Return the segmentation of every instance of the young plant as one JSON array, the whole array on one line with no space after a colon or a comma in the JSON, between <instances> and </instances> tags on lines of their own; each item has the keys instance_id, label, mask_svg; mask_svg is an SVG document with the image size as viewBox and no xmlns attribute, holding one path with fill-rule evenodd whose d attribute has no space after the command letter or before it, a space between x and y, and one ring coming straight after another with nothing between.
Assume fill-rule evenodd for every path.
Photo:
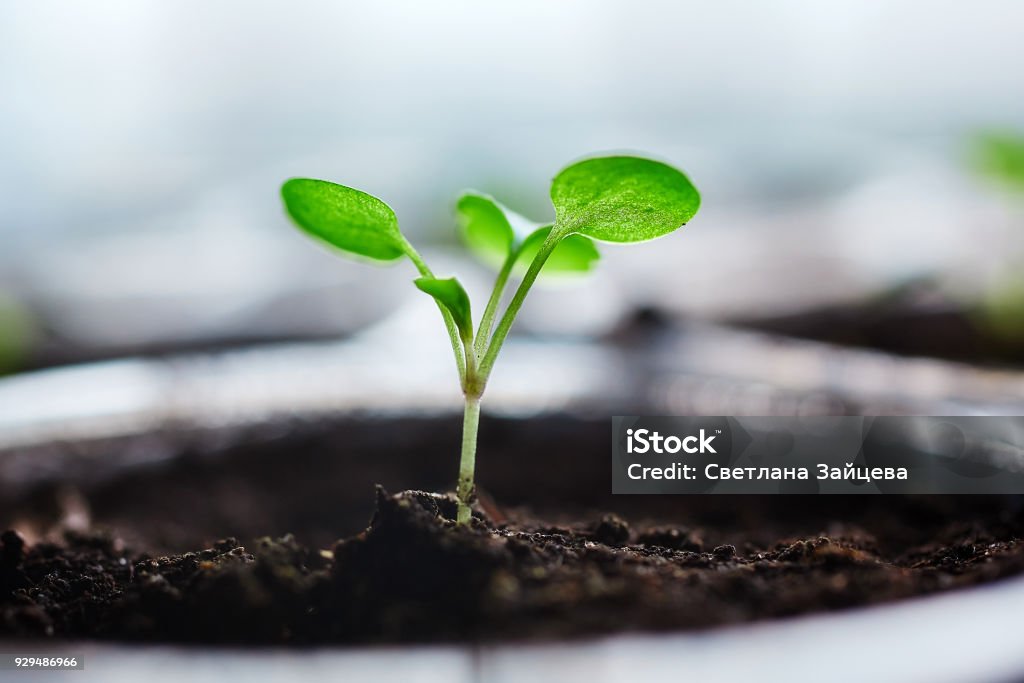
<instances>
[{"instance_id":1,"label":"young plant","mask_svg":"<svg viewBox=\"0 0 1024 683\"><path fill-rule=\"evenodd\" d=\"M281 191L287 213L302 231L350 256L379 263L395 262L408 257L419 273L414 285L435 299L448 333L465 401L462 445L457 491L459 524L469 522L474 494L474 473L480 402L500 350L531 287L541 273L591 271L600 256L593 242L627 243L647 241L676 231L698 211L701 196L683 173L666 164L634 156L612 156L587 159L569 166L556 175L549 190L555 213L554 223L535 223L515 213L485 194L468 192L459 199L456 206L462 240L477 257L499 268L493 289L475 328L468 294L456 278L438 278L400 231L394 211L382 201L359 190L321 180L296 178L284 182ZM515 275L519 283L499 318L499 311L508 282Z\"/></svg>"},{"instance_id":2,"label":"young plant","mask_svg":"<svg viewBox=\"0 0 1024 683\"><path fill-rule=\"evenodd\" d=\"M1024 341L1024 270L1021 266L1024 254L1016 253L1000 268L992 269L981 298L981 304L976 315L979 324L1003 343L1012 346ZM1024 134L1007 131L989 131L976 136L974 140L974 164L979 171L998 182L1018 199L1024 197ZM1009 244L1018 243L1009 234L1006 239Z\"/></svg>"},{"instance_id":3,"label":"young plant","mask_svg":"<svg viewBox=\"0 0 1024 683\"><path fill-rule=\"evenodd\" d=\"M1024 134L1007 131L987 131L976 136L973 141L973 161L976 168L984 174L1001 182L1009 188L1018 192L1024 191Z\"/></svg>"}]
</instances>

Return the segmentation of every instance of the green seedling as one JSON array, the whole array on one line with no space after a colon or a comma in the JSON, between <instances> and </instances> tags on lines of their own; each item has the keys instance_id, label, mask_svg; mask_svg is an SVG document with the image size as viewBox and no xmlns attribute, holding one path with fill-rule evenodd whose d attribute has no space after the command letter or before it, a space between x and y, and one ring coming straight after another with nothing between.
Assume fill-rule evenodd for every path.
<instances>
[{"instance_id":1,"label":"green seedling","mask_svg":"<svg viewBox=\"0 0 1024 683\"><path fill-rule=\"evenodd\" d=\"M1008 272L995 272L982 295L981 304L976 316L979 323L998 339L1010 344L1018 344L1024 340L1024 280L1019 263L1021 255L1017 254ZM977 135L973 140L973 164L980 172L997 182L1017 199L1024 197L1024 135L1010 131L989 131Z\"/></svg>"},{"instance_id":2,"label":"green seedling","mask_svg":"<svg viewBox=\"0 0 1024 683\"><path fill-rule=\"evenodd\" d=\"M671 233L689 221L699 208L700 194L683 173L663 163L633 156L612 156L587 159L566 167L553 179L550 192L555 214L554 223L535 223L511 211L483 193L467 192L455 205L462 239L472 253L498 270L494 286L476 326L468 294L456 278L437 278L417 251L401 233L394 211L380 199L355 189L322 180L295 178L284 182L281 191L287 213L301 230L347 255L377 263L389 263L408 258L420 274L414 285L435 299L449 337L465 402L461 456L457 489L458 507L457 520L461 525L469 521L474 493L474 474L480 402L500 351L530 289L541 273L586 273L594 268L600 255L593 241L616 243L643 242ZM519 282L499 318L498 313L511 278Z\"/></svg>"},{"instance_id":3,"label":"green seedling","mask_svg":"<svg viewBox=\"0 0 1024 683\"><path fill-rule=\"evenodd\" d=\"M1002 183L1009 188L1019 192L1024 190L1024 135L1006 131L989 131L976 136L973 142L973 161L976 168L986 175Z\"/></svg>"},{"instance_id":4,"label":"green seedling","mask_svg":"<svg viewBox=\"0 0 1024 683\"><path fill-rule=\"evenodd\" d=\"M37 327L29 310L15 298L0 290L0 375L15 371L27 360L31 353L32 347L36 339Z\"/></svg>"}]
</instances>

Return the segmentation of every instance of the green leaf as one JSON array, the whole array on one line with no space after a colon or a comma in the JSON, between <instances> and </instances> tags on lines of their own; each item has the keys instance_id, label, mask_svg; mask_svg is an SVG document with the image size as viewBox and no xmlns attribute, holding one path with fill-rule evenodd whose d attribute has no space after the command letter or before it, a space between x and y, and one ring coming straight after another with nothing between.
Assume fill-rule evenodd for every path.
<instances>
[{"instance_id":1,"label":"green leaf","mask_svg":"<svg viewBox=\"0 0 1024 683\"><path fill-rule=\"evenodd\" d=\"M473 192L467 192L460 197L456 205L456 213L460 228L460 235L468 248L480 259L492 265L500 265L505 259L515 243L515 234L503 207L491 197Z\"/></svg>"},{"instance_id":2,"label":"green leaf","mask_svg":"<svg viewBox=\"0 0 1024 683\"><path fill-rule=\"evenodd\" d=\"M537 223L509 209L489 196L471 191L460 197L456 207L462 238L467 247L482 261L494 267L500 267L512 250L518 250L516 261L518 266L525 267L534 257L550 231L551 226ZM583 273L592 270L600 256L593 241L581 235L572 235L561 240L546 262L542 272L547 275L573 273Z\"/></svg>"},{"instance_id":3,"label":"green leaf","mask_svg":"<svg viewBox=\"0 0 1024 683\"><path fill-rule=\"evenodd\" d=\"M502 264L512 250L517 248L523 241L541 225L524 217L501 204L491 197L481 193L471 191L463 194L457 202L456 209L462 239L468 248L479 258L490 265L497 267Z\"/></svg>"},{"instance_id":4,"label":"green leaf","mask_svg":"<svg viewBox=\"0 0 1024 683\"><path fill-rule=\"evenodd\" d=\"M672 232L686 223L699 210L700 194L683 173L663 163L633 156L613 156L588 159L569 166L560 172L552 182L551 196L556 212L556 229L567 234L577 233L602 241L624 243L650 240Z\"/></svg>"},{"instance_id":5,"label":"green leaf","mask_svg":"<svg viewBox=\"0 0 1024 683\"><path fill-rule=\"evenodd\" d=\"M384 262L398 259L407 254L407 242L400 233L396 216L388 205L375 197L355 189L322 180L295 178L284 182L281 192L287 212L298 227L311 236L351 255Z\"/></svg>"},{"instance_id":6,"label":"green leaf","mask_svg":"<svg viewBox=\"0 0 1024 683\"><path fill-rule=\"evenodd\" d=\"M590 238L577 234L571 234L561 239L549 256L541 271L541 275L581 274L589 272L594 269L600 258L600 254L595 244ZM517 265L525 267L533 260L552 228L550 225L539 228L526 238L517 257Z\"/></svg>"},{"instance_id":7,"label":"green leaf","mask_svg":"<svg viewBox=\"0 0 1024 683\"><path fill-rule=\"evenodd\" d=\"M470 300L465 290L455 277L444 279L429 277L420 277L413 282L422 291L430 295L451 313L463 342L469 343L473 336L473 327Z\"/></svg>"},{"instance_id":8,"label":"green leaf","mask_svg":"<svg viewBox=\"0 0 1024 683\"><path fill-rule=\"evenodd\" d=\"M976 163L980 170L1019 189L1024 189L1024 136L1018 134L1003 132L989 132L979 136L975 143L975 149Z\"/></svg>"}]
</instances>

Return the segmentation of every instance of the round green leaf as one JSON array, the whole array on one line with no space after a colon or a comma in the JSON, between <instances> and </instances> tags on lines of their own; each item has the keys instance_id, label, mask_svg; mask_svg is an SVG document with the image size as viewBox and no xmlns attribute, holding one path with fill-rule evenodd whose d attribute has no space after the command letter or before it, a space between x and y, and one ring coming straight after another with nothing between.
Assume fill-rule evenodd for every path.
<instances>
[{"instance_id":1,"label":"round green leaf","mask_svg":"<svg viewBox=\"0 0 1024 683\"><path fill-rule=\"evenodd\" d=\"M472 340L473 330L470 300L468 295L459 281L455 277L445 279L430 277L422 277L415 280L414 284L422 291L430 295L440 304L450 312L459 331L460 337L465 343Z\"/></svg>"},{"instance_id":2,"label":"round green leaf","mask_svg":"<svg viewBox=\"0 0 1024 683\"><path fill-rule=\"evenodd\" d=\"M686 223L699 210L700 194L683 173L666 164L638 157L614 156L584 160L562 170L552 182L551 197L556 213L556 228L568 234L577 233L602 241L624 243L650 240L672 232Z\"/></svg>"},{"instance_id":3,"label":"round green leaf","mask_svg":"<svg viewBox=\"0 0 1024 683\"><path fill-rule=\"evenodd\" d=\"M497 267L501 265L512 250L516 248L541 225L524 217L501 204L491 197L481 193L471 191L462 195L456 205L456 211L460 228L460 234L467 247L481 260L490 265Z\"/></svg>"},{"instance_id":4,"label":"round green leaf","mask_svg":"<svg viewBox=\"0 0 1024 683\"><path fill-rule=\"evenodd\" d=\"M593 270L600 258L600 253L592 240L582 235L572 234L561 239L549 256L541 271L541 275L583 274ZM534 258L553 227L549 225L539 228L524 240L517 258L517 266L526 267Z\"/></svg>"},{"instance_id":5,"label":"round green leaf","mask_svg":"<svg viewBox=\"0 0 1024 683\"><path fill-rule=\"evenodd\" d=\"M480 259L492 265L500 264L507 256L516 241L513 228L506 214L505 208L489 196L473 192L467 192L460 197L456 205L456 213L460 228L460 235L468 248Z\"/></svg>"},{"instance_id":6,"label":"round green leaf","mask_svg":"<svg viewBox=\"0 0 1024 683\"><path fill-rule=\"evenodd\" d=\"M281 192L287 212L298 227L315 238L349 254L377 261L393 261L405 255L407 243L399 230L397 218L391 208L384 202L368 194L352 188L322 180L295 178L284 182Z\"/></svg>"},{"instance_id":7,"label":"round green leaf","mask_svg":"<svg viewBox=\"0 0 1024 683\"><path fill-rule=\"evenodd\" d=\"M524 269L535 256L551 228L532 221L509 209L488 195L471 191L464 194L457 203L456 208L463 241L474 254L487 264L499 268L511 250L517 250L516 265ZM578 234L563 239L547 259L542 274L558 274L581 273L591 271L600 256L593 241Z\"/></svg>"}]
</instances>

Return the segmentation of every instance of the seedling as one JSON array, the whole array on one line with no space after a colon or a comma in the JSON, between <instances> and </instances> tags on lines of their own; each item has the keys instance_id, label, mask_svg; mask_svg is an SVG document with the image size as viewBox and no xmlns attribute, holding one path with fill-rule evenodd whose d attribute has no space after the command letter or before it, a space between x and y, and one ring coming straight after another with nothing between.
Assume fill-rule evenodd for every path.
<instances>
[{"instance_id":1,"label":"seedling","mask_svg":"<svg viewBox=\"0 0 1024 683\"><path fill-rule=\"evenodd\" d=\"M297 226L314 238L359 259L386 264L408 258L420 274L414 285L435 299L448 333L465 402L461 456L457 489L459 524L468 523L474 491L474 473L480 403L499 352L531 287L542 272L585 273L593 268L600 256L593 241L627 243L647 241L676 231L698 211L701 196L683 173L663 163L632 156L612 156L587 159L564 168L552 181L550 195L555 211L554 223L535 223L511 211L483 193L466 192L456 205L461 238L472 253L498 269L494 287L475 328L469 296L456 278L438 278L401 232L394 211L380 199L355 189L322 180L295 178L285 182L281 190L286 210ZM520 281L499 318L498 314L508 282L514 275Z\"/></svg>"},{"instance_id":2,"label":"seedling","mask_svg":"<svg viewBox=\"0 0 1024 683\"><path fill-rule=\"evenodd\" d=\"M973 164L983 173L1001 182L1010 188L1019 192L1024 190L1024 135L1006 131L990 131L977 135L973 141Z\"/></svg>"},{"instance_id":3,"label":"seedling","mask_svg":"<svg viewBox=\"0 0 1024 683\"><path fill-rule=\"evenodd\" d=\"M993 335L1007 344L1018 344L1024 340L1024 277L1020 268L1021 254L1015 254L1005 271L994 270L983 292L978 321ZM989 131L978 135L973 140L974 164L978 170L998 182L1018 199L1024 196L1024 135L1008 131Z\"/></svg>"}]
</instances>

